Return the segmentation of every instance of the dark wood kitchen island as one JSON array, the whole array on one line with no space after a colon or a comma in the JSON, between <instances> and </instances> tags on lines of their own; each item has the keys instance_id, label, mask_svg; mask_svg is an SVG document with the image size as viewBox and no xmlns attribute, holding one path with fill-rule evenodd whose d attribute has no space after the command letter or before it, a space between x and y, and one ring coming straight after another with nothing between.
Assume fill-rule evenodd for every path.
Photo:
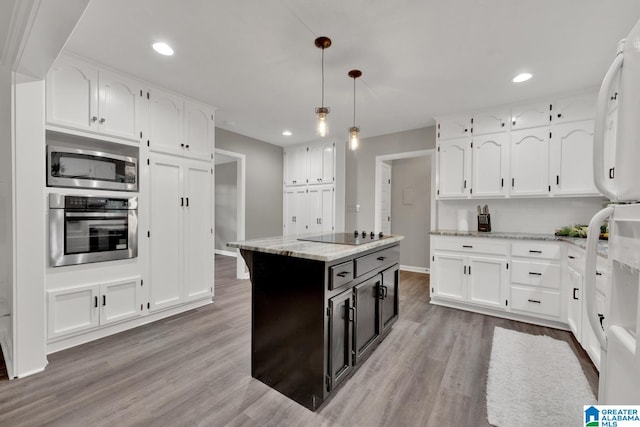
<instances>
[{"instance_id":1,"label":"dark wood kitchen island","mask_svg":"<svg viewBox=\"0 0 640 427\"><path fill-rule=\"evenodd\" d=\"M389 332L398 317L399 253L401 236L390 236L356 246L340 244L300 241L293 237L276 237L228 243L229 247L239 248L249 268L252 286L252 317L251 366L252 376L308 408L315 411L360 366Z\"/></svg>"}]
</instances>

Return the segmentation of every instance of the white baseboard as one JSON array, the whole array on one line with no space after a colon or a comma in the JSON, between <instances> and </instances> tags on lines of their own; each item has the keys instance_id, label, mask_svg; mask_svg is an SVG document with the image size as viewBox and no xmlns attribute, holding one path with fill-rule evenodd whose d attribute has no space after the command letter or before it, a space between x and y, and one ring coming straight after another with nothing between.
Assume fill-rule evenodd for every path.
<instances>
[{"instance_id":1,"label":"white baseboard","mask_svg":"<svg viewBox=\"0 0 640 427\"><path fill-rule=\"evenodd\" d=\"M429 268L423 267L410 266L404 265L400 265L400 270L405 271L418 273L425 274L429 274L430 270Z\"/></svg>"},{"instance_id":2,"label":"white baseboard","mask_svg":"<svg viewBox=\"0 0 640 427\"><path fill-rule=\"evenodd\" d=\"M216 249L215 248L214 253L220 255L233 257L237 257L238 253L235 251L229 251L218 249Z\"/></svg>"}]
</instances>

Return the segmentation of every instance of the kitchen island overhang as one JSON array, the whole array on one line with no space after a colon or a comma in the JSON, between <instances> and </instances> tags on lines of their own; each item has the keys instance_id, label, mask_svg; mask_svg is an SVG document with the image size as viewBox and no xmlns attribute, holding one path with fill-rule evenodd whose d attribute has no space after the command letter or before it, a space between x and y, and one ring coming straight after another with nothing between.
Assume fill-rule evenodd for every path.
<instances>
[{"instance_id":1,"label":"kitchen island overhang","mask_svg":"<svg viewBox=\"0 0 640 427\"><path fill-rule=\"evenodd\" d=\"M301 241L294 237L275 237L228 243L227 246L239 249L249 268L252 286L251 372L252 376L311 410L317 410L333 393L366 359L389 332L398 317L399 243L404 236L388 236L383 239L357 246Z\"/></svg>"}]
</instances>

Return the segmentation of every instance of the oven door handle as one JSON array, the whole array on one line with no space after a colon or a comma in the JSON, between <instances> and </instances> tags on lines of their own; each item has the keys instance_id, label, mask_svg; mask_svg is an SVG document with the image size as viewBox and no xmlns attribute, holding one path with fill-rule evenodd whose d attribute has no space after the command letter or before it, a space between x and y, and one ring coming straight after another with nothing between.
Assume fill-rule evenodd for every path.
<instances>
[{"instance_id":1,"label":"oven door handle","mask_svg":"<svg viewBox=\"0 0 640 427\"><path fill-rule=\"evenodd\" d=\"M126 211L124 212L111 213L109 212L65 212L65 217L70 218L100 218L104 217L111 218L127 218L128 213Z\"/></svg>"}]
</instances>

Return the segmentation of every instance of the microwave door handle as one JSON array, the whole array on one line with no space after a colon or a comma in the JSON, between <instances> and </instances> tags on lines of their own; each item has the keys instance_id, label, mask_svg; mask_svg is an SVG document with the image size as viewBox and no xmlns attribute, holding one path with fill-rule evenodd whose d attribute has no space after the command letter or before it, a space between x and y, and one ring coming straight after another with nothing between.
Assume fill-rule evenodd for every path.
<instances>
[{"instance_id":1,"label":"microwave door handle","mask_svg":"<svg viewBox=\"0 0 640 427\"><path fill-rule=\"evenodd\" d=\"M607 72L604 78L597 98L594 136L593 153L594 183L598 191L607 197L612 200L616 199L614 192L610 191L604 183L604 145L605 123L610 91L615 77L623 65L623 55L621 51L616 57Z\"/></svg>"},{"instance_id":2,"label":"microwave door handle","mask_svg":"<svg viewBox=\"0 0 640 427\"><path fill-rule=\"evenodd\" d=\"M127 218L128 213L124 213L118 212L119 213L99 212L66 212L64 217L73 218L100 218L104 217L109 218Z\"/></svg>"}]
</instances>

